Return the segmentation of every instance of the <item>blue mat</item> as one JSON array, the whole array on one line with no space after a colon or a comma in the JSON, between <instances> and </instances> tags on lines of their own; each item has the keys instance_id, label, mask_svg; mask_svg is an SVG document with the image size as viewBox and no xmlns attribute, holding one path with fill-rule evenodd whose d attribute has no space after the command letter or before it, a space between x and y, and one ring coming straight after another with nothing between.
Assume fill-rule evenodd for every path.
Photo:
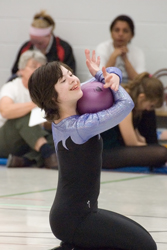
<instances>
[{"instance_id":1,"label":"blue mat","mask_svg":"<svg viewBox=\"0 0 167 250\"><path fill-rule=\"evenodd\" d=\"M167 174L167 166L163 166L158 168L155 168L151 171L149 167L145 166L144 167L140 166L135 166L137 167L126 167L114 169L104 169L102 170L117 172L122 172L137 173L148 173L163 174Z\"/></svg>"},{"instance_id":2,"label":"blue mat","mask_svg":"<svg viewBox=\"0 0 167 250\"><path fill-rule=\"evenodd\" d=\"M136 166L138 167L126 167L114 169L102 169L106 171L121 172L138 173L152 173L163 174L167 174L167 166L163 166L158 168L154 168L153 171L150 171L150 168L146 166L142 167L140 166ZM5 158L0 158L0 165L6 165L7 163L7 159Z\"/></svg>"},{"instance_id":3,"label":"blue mat","mask_svg":"<svg viewBox=\"0 0 167 250\"><path fill-rule=\"evenodd\" d=\"M7 161L7 159L5 158L0 158L0 165L6 165Z\"/></svg>"}]
</instances>

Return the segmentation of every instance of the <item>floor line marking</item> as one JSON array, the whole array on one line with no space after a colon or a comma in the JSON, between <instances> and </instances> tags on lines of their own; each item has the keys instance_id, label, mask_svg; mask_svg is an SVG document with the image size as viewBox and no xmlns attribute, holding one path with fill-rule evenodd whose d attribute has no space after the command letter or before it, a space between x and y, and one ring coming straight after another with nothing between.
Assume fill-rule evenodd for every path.
<instances>
[{"instance_id":1,"label":"floor line marking","mask_svg":"<svg viewBox=\"0 0 167 250\"><path fill-rule=\"evenodd\" d=\"M155 175L142 175L142 176L128 177L129 178L120 179L116 180L108 181L101 182L101 184L113 183L114 182L119 182L131 180L139 179L144 178L152 177Z\"/></svg>"},{"instance_id":2,"label":"floor line marking","mask_svg":"<svg viewBox=\"0 0 167 250\"><path fill-rule=\"evenodd\" d=\"M4 206L15 207L24 207L28 209L31 207L39 208L43 208L48 209L49 208L50 210L51 206L42 206L34 205L20 204L14 204L0 203L0 206ZM41 211L42 213L42 210Z\"/></svg>"},{"instance_id":3,"label":"floor line marking","mask_svg":"<svg viewBox=\"0 0 167 250\"><path fill-rule=\"evenodd\" d=\"M16 196L28 194L39 193L45 192L54 191L57 189L55 188L51 189L41 190L26 192L13 194L5 195L1 195L0 198L2 198Z\"/></svg>"},{"instance_id":4,"label":"floor line marking","mask_svg":"<svg viewBox=\"0 0 167 250\"><path fill-rule=\"evenodd\" d=\"M129 178L120 179L116 180L106 181L101 182L101 184L105 184L110 183L119 182L133 180L138 179L152 177L156 175L141 175L143 176L127 177ZM0 196L0 198L2 198L16 196L29 194L38 193L53 191L54 191L57 189L55 188L51 189L40 190L27 192L13 194L3 195Z\"/></svg>"}]
</instances>

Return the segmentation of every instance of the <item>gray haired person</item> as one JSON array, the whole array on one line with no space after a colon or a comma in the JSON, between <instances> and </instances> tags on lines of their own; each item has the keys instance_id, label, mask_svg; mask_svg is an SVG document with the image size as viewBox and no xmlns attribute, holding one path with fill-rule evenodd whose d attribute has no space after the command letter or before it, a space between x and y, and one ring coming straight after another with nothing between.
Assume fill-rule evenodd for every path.
<instances>
[{"instance_id":1,"label":"gray haired person","mask_svg":"<svg viewBox=\"0 0 167 250\"><path fill-rule=\"evenodd\" d=\"M14 80L4 84L0 91L0 158L8 158L7 167L27 167L31 166L35 164L38 167L43 167L53 169L57 169L57 160L54 148L52 136L49 132L43 129L41 125L36 125L31 127L28 125L30 116L31 110L37 106L31 100L28 88L28 81L33 72L38 68L43 65L47 63L46 57L39 51L30 51L30 50L23 53L20 58L19 63L19 77L15 78Z\"/></svg>"}]
</instances>

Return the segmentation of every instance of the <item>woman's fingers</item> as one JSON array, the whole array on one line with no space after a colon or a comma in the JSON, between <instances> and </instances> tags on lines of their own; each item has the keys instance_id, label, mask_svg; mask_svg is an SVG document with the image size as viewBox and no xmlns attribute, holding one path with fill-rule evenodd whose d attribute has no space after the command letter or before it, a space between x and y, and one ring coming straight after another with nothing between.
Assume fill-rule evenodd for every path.
<instances>
[{"instance_id":1,"label":"woman's fingers","mask_svg":"<svg viewBox=\"0 0 167 250\"><path fill-rule=\"evenodd\" d=\"M103 69L103 75L105 79L104 89L105 88L110 88L115 91L117 91L119 86L119 79L116 78L118 77L114 78L116 77L112 74L107 73L105 69Z\"/></svg>"},{"instance_id":2,"label":"woman's fingers","mask_svg":"<svg viewBox=\"0 0 167 250\"><path fill-rule=\"evenodd\" d=\"M107 76L107 72L105 67L102 67L102 70L104 78L108 77Z\"/></svg>"},{"instance_id":3,"label":"woman's fingers","mask_svg":"<svg viewBox=\"0 0 167 250\"><path fill-rule=\"evenodd\" d=\"M93 64L99 67L100 65L100 57L98 56L96 60L96 53L94 49L92 52L92 57L90 54L90 50L89 49L85 49L85 54L86 60L90 62L91 63L93 63L92 66Z\"/></svg>"},{"instance_id":4,"label":"woman's fingers","mask_svg":"<svg viewBox=\"0 0 167 250\"><path fill-rule=\"evenodd\" d=\"M96 62L96 54L94 49L92 52L92 61L95 62Z\"/></svg>"},{"instance_id":5,"label":"woman's fingers","mask_svg":"<svg viewBox=\"0 0 167 250\"><path fill-rule=\"evenodd\" d=\"M87 49L85 49L85 53L86 59L90 61L90 51Z\"/></svg>"},{"instance_id":6,"label":"woman's fingers","mask_svg":"<svg viewBox=\"0 0 167 250\"><path fill-rule=\"evenodd\" d=\"M100 56L98 56L97 59L97 64L99 68L100 65Z\"/></svg>"}]
</instances>

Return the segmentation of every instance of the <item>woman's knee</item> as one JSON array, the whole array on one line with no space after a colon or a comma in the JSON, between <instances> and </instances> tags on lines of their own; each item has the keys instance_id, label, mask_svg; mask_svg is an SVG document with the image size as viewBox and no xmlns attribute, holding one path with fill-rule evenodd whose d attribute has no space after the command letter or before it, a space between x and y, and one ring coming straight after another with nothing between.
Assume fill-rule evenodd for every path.
<instances>
[{"instance_id":1,"label":"woman's knee","mask_svg":"<svg viewBox=\"0 0 167 250\"><path fill-rule=\"evenodd\" d=\"M164 146L160 146L159 150L157 150L157 155L159 155L160 159L163 159L161 160L165 163L167 160L167 148Z\"/></svg>"}]
</instances>

